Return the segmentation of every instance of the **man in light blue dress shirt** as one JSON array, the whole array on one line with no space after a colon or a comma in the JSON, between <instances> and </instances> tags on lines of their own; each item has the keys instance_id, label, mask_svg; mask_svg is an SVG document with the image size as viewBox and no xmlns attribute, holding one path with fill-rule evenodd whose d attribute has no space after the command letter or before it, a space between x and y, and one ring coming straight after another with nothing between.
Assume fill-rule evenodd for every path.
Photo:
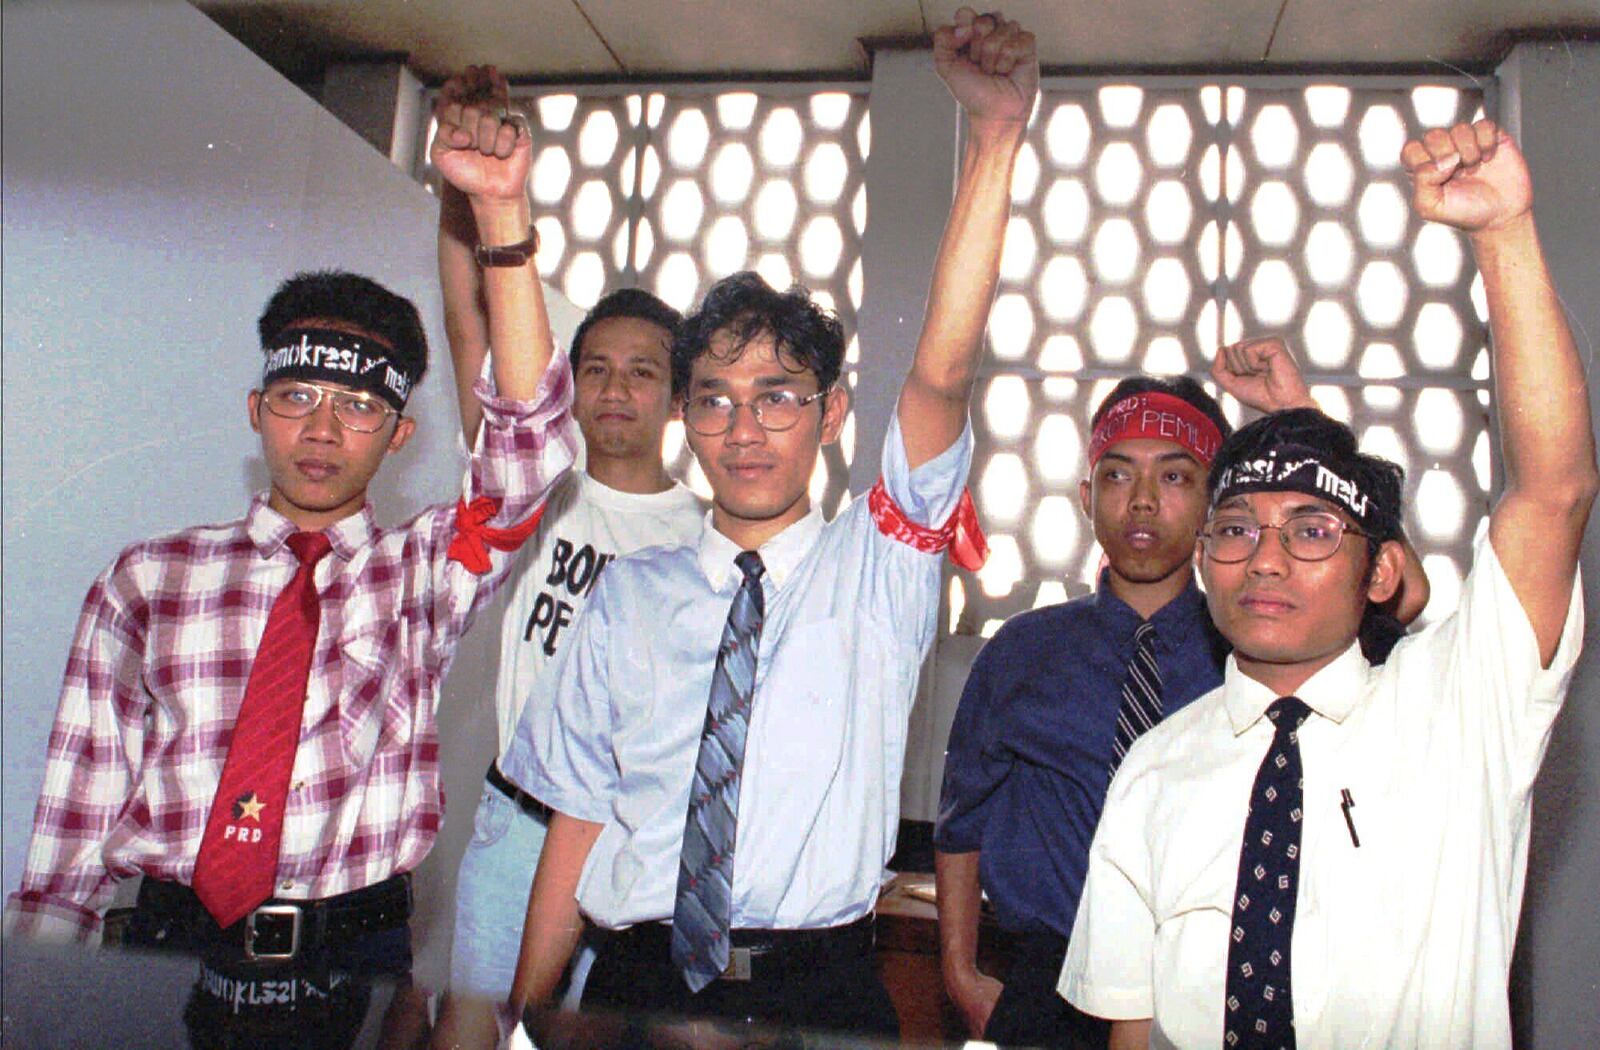
<instances>
[{"instance_id":1,"label":"man in light blue dress shirt","mask_svg":"<svg viewBox=\"0 0 1600 1050\"><path fill-rule=\"evenodd\" d=\"M753 274L734 275L711 290L674 345L674 366L687 381L684 413L689 442L713 490L713 506L697 545L648 549L616 560L596 588L556 669L556 703L530 766L505 772L555 810L530 900L513 1005L547 1003L586 918L609 934L591 973L583 1002L643 1012L676 1012L895 1035L898 1022L873 965L871 918L884 865L894 846L907 722L920 664L935 633L943 549L971 552L971 502L963 496L973 442L966 418L1008 213L1011 171L1038 88L1033 37L1012 22L963 10L934 36L936 69L967 114L969 134L950 218L937 256L925 324L887 436L879 485L827 523L807 493L820 446L840 434L849 400L837 382L846 338L837 322L800 291L779 294ZM745 550L760 554L763 612L741 767L731 894L731 958L724 975L693 993L668 951L687 815L720 639L744 577L734 561Z\"/></svg>"}]
</instances>

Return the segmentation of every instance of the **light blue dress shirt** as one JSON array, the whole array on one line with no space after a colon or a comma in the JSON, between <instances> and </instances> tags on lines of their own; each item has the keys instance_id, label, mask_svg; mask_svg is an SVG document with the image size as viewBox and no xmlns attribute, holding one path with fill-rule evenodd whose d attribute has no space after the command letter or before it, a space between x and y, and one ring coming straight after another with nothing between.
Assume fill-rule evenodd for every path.
<instances>
[{"instance_id":1,"label":"light blue dress shirt","mask_svg":"<svg viewBox=\"0 0 1600 1050\"><path fill-rule=\"evenodd\" d=\"M762 546L766 611L741 786L731 922L735 928L816 928L848 923L871 911L895 841L907 725L921 664L936 631L943 554L923 553L880 532L864 499L856 499L830 523L816 509ZM698 545L641 550L609 565L555 666L556 700L529 762L517 762L503 771L559 812L604 825L584 868L577 896L589 919L608 929L671 918L689 793L719 640L740 577L733 562L741 548L711 527L709 514ZM954 512L967 478L972 446L970 424L953 446L914 471L909 470L897 418L886 436L881 472L889 495L912 521L937 528Z\"/></svg>"}]
</instances>

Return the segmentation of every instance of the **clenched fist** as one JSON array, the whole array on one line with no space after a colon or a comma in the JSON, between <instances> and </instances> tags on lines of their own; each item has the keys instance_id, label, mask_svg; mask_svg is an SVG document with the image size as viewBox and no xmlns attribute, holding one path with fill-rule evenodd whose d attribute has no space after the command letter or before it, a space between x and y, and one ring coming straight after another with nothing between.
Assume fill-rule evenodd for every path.
<instances>
[{"instance_id":1,"label":"clenched fist","mask_svg":"<svg viewBox=\"0 0 1600 1050\"><path fill-rule=\"evenodd\" d=\"M1404 146L1400 158L1413 183L1413 206L1421 218L1443 223L1474 234L1503 228L1530 211L1532 200L1531 182L1525 161L1513 139L1492 121L1482 120L1472 124L1460 123L1448 129L1433 129Z\"/></svg>"},{"instance_id":2,"label":"clenched fist","mask_svg":"<svg viewBox=\"0 0 1600 1050\"><path fill-rule=\"evenodd\" d=\"M472 67L446 83L434 108L438 126L429 157L446 181L469 197L481 200L512 200L522 198L531 163L531 138L524 118L509 109L507 83L493 67Z\"/></svg>"},{"instance_id":3,"label":"clenched fist","mask_svg":"<svg viewBox=\"0 0 1600 1050\"><path fill-rule=\"evenodd\" d=\"M966 6L956 12L953 23L934 32L933 53L937 72L972 122L1001 122L1025 124L1031 113L1040 82L1034 35L998 13L978 15Z\"/></svg>"}]
</instances>

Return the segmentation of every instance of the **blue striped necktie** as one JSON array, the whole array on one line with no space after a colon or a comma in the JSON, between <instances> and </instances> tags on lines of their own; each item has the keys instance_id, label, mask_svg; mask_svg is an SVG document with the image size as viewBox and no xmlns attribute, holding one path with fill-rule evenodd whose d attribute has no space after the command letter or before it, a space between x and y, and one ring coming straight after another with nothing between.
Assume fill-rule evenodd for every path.
<instances>
[{"instance_id":1,"label":"blue striped necktie","mask_svg":"<svg viewBox=\"0 0 1600 1050\"><path fill-rule=\"evenodd\" d=\"M731 898L742 765L755 677L758 647L764 615L763 564L758 553L745 550L734 559L744 578L731 606L719 647L691 791L681 853L673 919L671 956L692 992L698 992L727 969L730 957Z\"/></svg>"},{"instance_id":2,"label":"blue striped necktie","mask_svg":"<svg viewBox=\"0 0 1600 1050\"><path fill-rule=\"evenodd\" d=\"M1142 621L1135 632L1135 647L1122 687L1110 770L1113 775L1134 741L1161 720L1163 713L1161 680L1155 657L1155 627L1148 621Z\"/></svg>"},{"instance_id":3,"label":"blue striped necktie","mask_svg":"<svg viewBox=\"0 0 1600 1050\"><path fill-rule=\"evenodd\" d=\"M1310 715L1310 707L1293 695L1275 700L1266 712L1276 731L1254 781L1241 847L1233 910L1225 987L1224 1046L1254 1050L1292 1050L1296 1047L1291 990L1291 944L1296 907L1303 808L1303 770L1296 732Z\"/></svg>"}]
</instances>

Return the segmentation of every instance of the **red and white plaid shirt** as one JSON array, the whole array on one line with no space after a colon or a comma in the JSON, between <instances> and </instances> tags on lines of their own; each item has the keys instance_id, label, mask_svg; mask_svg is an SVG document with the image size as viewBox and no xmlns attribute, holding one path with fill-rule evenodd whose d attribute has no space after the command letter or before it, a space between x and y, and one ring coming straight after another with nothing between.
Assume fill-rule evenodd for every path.
<instances>
[{"instance_id":1,"label":"red and white plaid shirt","mask_svg":"<svg viewBox=\"0 0 1600 1050\"><path fill-rule=\"evenodd\" d=\"M118 880L141 874L189 885L251 667L272 604L298 566L285 542L296 527L258 496L243 521L199 527L132 545L96 580L85 601L68 661L21 888L7 902L9 932L87 938L98 930ZM477 576L446 556L457 517L454 503L431 508L400 529L378 529L368 507L327 529L333 551L315 570L322 611L281 843L276 896L316 900L364 887L417 866L434 842L442 817L436 712L439 690L460 636L507 575L515 555L493 552L490 572ZM556 354L532 402L498 400L479 382L486 415L482 445L469 470L467 500L486 495L502 501L492 526L508 527L526 520L575 459L578 439L570 414L572 383L565 355Z\"/></svg>"}]
</instances>

